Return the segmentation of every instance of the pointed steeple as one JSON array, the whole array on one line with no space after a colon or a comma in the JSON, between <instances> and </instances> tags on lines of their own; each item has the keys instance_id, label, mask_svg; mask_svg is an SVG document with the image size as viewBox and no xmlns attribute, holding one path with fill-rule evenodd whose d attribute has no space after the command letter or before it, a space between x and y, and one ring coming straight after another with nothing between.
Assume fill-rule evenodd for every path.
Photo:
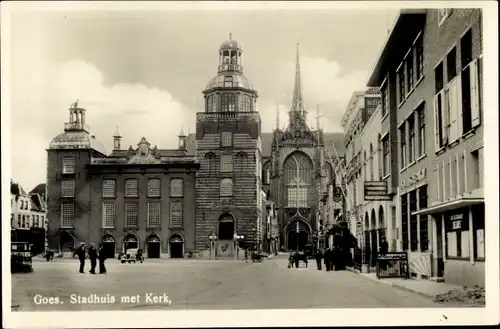
<instances>
[{"instance_id":1,"label":"pointed steeple","mask_svg":"<svg viewBox=\"0 0 500 329\"><path fill-rule=\"evenodd\" d=\"M300 64L299 47L299 43L297 43L296 60L295 80L294 84L294 88L292 106L292 110L300 112L302 112L303 109L302 102L301 77Z\"/></svg>"},{"instance_id":2,"label":"pointed steeple","mask_svg":"<svg viewBox=\"0 0 500 329\"><path fill-rule=\"evenodd\" d=\"M292 104L289 112L290 128L295 129L301 127L307 128L307 113L304 107L303 102L301 86L300 56L299 55L299 43L297 43L296 64L295 76L293 97Z\"/></svg>"}]
</instances>

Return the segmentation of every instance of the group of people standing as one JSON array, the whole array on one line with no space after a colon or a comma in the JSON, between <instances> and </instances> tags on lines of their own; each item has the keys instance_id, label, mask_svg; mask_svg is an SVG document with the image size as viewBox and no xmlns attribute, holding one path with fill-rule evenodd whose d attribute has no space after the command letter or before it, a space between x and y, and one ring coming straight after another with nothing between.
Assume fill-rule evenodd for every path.
<instances>
[{"instance_id":1,"label":"group of people standing","mask_svg":"<svg viewBox=\"0 0 500 329\"><path fill-rule=\"evenodd\" d=\"M85 242L81 242L79 248L75 252L79 259L80 263L79 272L84 273L85 260L87 253L90 260L91 266L89 273L96 274L95 270L97 263L97 259L99 259L99 274L106 274L106 270L105 263L106 256L104 251L102 245L100 247L98 251L93 243L91 243L87 251L85 247Z\"/></svg>"},{"instance_id":2,"label":"group of people standing","mask_svg":"<svg viewBox=\"0 0 500 329\"><path fill-rule=\"evenodd\" d=\"M331 248L329 247L324 250L319 249L315 251L314 257L316 260L317 266L317 270L322 270L322 259L324 262L326 271L333 271L344 270L348 264L346 260L345 254L338 248Z\"/></svg>"}]
</instances>

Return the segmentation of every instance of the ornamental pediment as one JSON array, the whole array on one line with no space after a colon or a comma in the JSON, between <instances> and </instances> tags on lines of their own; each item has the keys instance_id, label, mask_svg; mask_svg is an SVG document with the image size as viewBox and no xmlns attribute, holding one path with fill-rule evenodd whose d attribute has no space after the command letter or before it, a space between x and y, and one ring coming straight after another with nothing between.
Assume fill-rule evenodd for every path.
<instances>
[{"instance_id":1,"label":"ornamental pediment","mask_svg":"<svg viewBox=\"0 0 500 329\"><path fill-rule=\"evenodd\" d=\"M158 150L157 146L151 149L150 144L143 136L141 140L137 145L137 149L133 149L131 145L126 156L127 160L127 163L132 164L157 164L161 163L161 156Z\"/></svg>"},{"instance_id":2,"label":"ornamental pediment","mask_svg":"<svg viewBox=\"0 0 500 329\"><path fill-rule=\"evenodd\" d=\"M315 134L308 129L295 129L289 130L283 132L279 139L280 145L285 146L314 146L318 142Z\"/></svg>"}]
</instances>

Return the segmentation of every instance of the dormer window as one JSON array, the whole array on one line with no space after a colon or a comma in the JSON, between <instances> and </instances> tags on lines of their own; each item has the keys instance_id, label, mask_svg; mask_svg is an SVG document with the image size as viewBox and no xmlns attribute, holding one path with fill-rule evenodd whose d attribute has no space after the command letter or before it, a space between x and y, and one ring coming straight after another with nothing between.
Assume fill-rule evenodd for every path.
<instances>
[{"instance_id":1,"label":"dormer window","mask_svg":"<svg viewBox=\"0 0 500 329\"><path fill-rule=\"evenodd\" d=\"M224 87L233 87L233 77L231 76L226 76L224 79Z\"/></svg>"}]
</instances>

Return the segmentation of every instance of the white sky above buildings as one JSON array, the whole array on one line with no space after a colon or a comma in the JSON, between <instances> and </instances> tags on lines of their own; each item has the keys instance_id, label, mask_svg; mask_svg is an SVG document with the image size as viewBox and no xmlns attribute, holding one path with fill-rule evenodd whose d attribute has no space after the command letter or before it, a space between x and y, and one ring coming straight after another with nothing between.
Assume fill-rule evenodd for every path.
<instances>
[{"instance_id":1,"label":"white sky above buildings","mask_svg":"<svg viewBox=\"0 0 500 329\"><path fill-rule=\"evenodd\" d=\"M271 131L276 124L276 105L280 105L281 127L285 124L292 99L295 66L296 42L300 43L303 97L309 112L309 124L315 126L316 106L320 105L321 125L326 132L341 131L340 120L353 91L364 88L397 13L397 8L361 10L333 9L311 10L141 11L20 11L10 15L10 97L12 178L28 191L46 179L46 150L52 138L63 131L63 126L69 117L68 106L77 99L87 111L87 121L93 134L111 151L112 136L118 125L123 136L122 147L135 146L143 135L158 148L176 148L178 135L182 125L186 133L195 131L195 113L203 110L203 98L201 93L209 79L217 74L218 48L231 32L234 39L241 43L244 53L244 73L253 83L259 94L258 104L264 131Z\"/></svg>"}]
</instances>

